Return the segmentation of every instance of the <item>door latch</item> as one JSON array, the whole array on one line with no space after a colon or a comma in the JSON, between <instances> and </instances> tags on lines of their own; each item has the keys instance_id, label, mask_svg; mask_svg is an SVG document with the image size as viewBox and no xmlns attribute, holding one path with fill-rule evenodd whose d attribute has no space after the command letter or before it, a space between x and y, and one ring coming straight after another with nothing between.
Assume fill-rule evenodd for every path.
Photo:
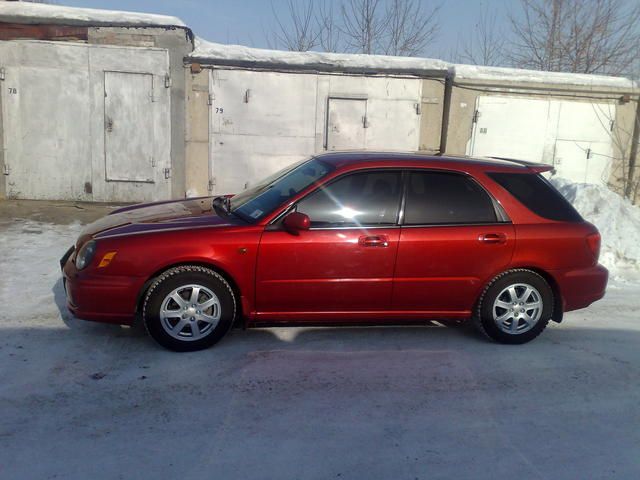
<instances>
[{"instance_id":1,"label":"door latch","mask_svg":"<svg viewBox=\"0 0 640 480\"><path fill-rule=\"evenodd\" d=\"M389 241L388 236L384 235L371 235L369 236L363 236L359 237L359 245L366 247L389 247Z\"/></svg>"}]
</instances>

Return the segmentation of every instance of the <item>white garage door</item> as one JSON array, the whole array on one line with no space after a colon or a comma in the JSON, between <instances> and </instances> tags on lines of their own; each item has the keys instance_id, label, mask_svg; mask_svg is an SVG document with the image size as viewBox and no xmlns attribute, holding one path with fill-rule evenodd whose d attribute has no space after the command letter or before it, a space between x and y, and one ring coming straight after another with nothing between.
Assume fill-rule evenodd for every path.
<instances>
[{"instance_id":1,"label":"white garage door","mask_svg":"<svg viewBox=\"0 0 640 480\"><path fill-rule=\"evenodd\" d=\"M90 135L89 73L86 68L88 61L88 50L80 46L69 46L62 48L49 44L35 45L31 43L15 42L0 42L0 67L4 69L5 79L0 84L4 134L3 140L7 173L6 179L7 185L6 192L7 198L89 200L92 181Z\"/></svg>"},{"instance_id":2,"label":"white garage door","mask_svg":"<svg viewBox=\"0 0 640 480\"><path fill-rule=\"evenodd\" d=\"M168 52L163 49L106 46L55 42L23 41L0 42L0 65L5 75L1 90L4 157L7 170L7 196L14 198L135 202L170 198L170 176L171 157L170 89L165 87L165 77L168 73Z\"/></svg>"},{"instance_id":3,"label":"white garage door","mask_svg":"<svg viewBox=\"0 0 640 480\"><path fill-rule=\"evenodd\" d=\"M105 157L107 181L121 181L154 182L154 153L153 90L153 76L149 74L106 71L104 75L105 131Z\"/></svg>"},{"instance_id":4,"label":"white garage door","mask_svg":"<svg viewBox=\"0 0 640 480\"><path fill-rule=\"evenodd\" d=\"M482 96L478 98L472 136L466 153L478 156L491 156L512 158L554 164L558 175L580 182L603 183L608 179L612 152L611 123L615 116L615 105L611 104L549 99L537 99L503 96Z\"/></svg>"},{"instance_id":5,"label":"white garage door","mask_svg":"<svg viewBox=\"0 0 640 480\"><path fill-rule=\"evenodd\" d=\"M326 149L332 151L354 149L361 149L365 148L365 128L367 125L367 99L339 98L328 98L328 105L327 128L327 142Z\"/></svg>"},{"instance_id":6,"label":"white garage door","mask_svg":"<svg viewBox=\"0 0 640 480\"><path fill-rule=\"evenodd\" d=\"M524 98L493 96L482 96L478 98L475 116L475 122L471 142L471 149L470 154L478 156L492 156L510 158L532 161L542 161L549 115L549 102Z\"/></svg>"},{"instance_id":7,"label":"white garage door","mask_svg":"<svg viewBox=\"0 0 640 480\"><path fill-rule=\"evenodd\" d=\"M226 70L211 70L210 141L210 179L213 193L238 193L252 183L288 165L304 158L315 151L315 123L317 80L316 75Z\"/></svg>"}]
</instances>

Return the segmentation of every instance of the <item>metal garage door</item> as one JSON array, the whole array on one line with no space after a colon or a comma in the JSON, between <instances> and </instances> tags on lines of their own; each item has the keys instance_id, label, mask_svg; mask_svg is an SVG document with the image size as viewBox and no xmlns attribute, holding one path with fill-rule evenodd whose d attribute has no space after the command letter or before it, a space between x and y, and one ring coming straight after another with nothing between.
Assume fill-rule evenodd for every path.
<instances>
[{"instance_id":1,"label":"metal garage door","mask_svg":"<svg viewBox=\"0 0 640 480\"><path fill-rule=\"evenodd\" d=\"M614 104L548 99L536 99L502 96L480 96L477 101L473 130L468 152L473 155L506 157L553 164L558 175L580 182L601 183L608 181L612 151L611 125L616 113Z\"/></svg>"},{"instance_id":2,"label":"metal garage door","mask_svg":"<svg viewBox=\"0 0 640 480\"><path fill-rule=\"evenodd\" d=\"M134 202L167 199L171 194L170 184L171 140L170 89L165 79L169 72L168 53L166 49L108 46L24 40L0 42L0 66L4 73L4 81L0 81L3 123L3 143L6 171L7 196L16 198Z\"/></svg>"},{"instance_id":3,"label":"metal garage door","mask_svg":"<svg viewBox=\"0 0 640 480\"><path fill-rule=\"evenodd\" d=\"M558 125L553 160L557 175L566 178L579 182L606 184L609 177L612 154L613 154L611 131L616 112L614 104L603 104L584 102L556 101L556 108L558 119Z\"/></svg>"},{"instance_id":4,"label":"metal garage door","mask_svg":"<svg viewBox=\"0 0 640 480\"><path fill-rule=\"evenodd\" d=\"M468 153L478 156L493 156L526 160L531 161L542 161L549 115L549 102L545 100L498 96L480 96L478 100L474 117L475 121L471 141L471 149Z\"/></svg>"},{"instance_id":5,"label":"metal garage door","mask_svg":"<svg viewBox=\"0 0 640 480\"><path fill-rule=\"evenodd\" d=\"M149 74L106 71L104 75L105 119L105 160L107 181L126 181L153 182L155 161L153 149L154 141L153 102L153 76Z\"/></svg>"},{"instance_id":6,"label":"metal garage door","mask_svg":"<svg viewBox=\"0 0 640 480\"><path fill-rule=\"evenodd\" d=\"M7 187L6 194L8 198L90 200L91 171L90 128L89 74L87 70L88 52L84 46L64 46L15 42L0 42L0 66L3 70L4 79L0 84L4 133L3 138Z\"/></svg>"},{"instance_id":7,"label":"metal garage door","mask_svg":"<svg viewBox=\"0 0 640 480\"><path fill-rule=\"evenodd\" d=\"M355 149L365 149L365 129L367 126L367 102L366 98L329 98L327 108L326 145L326 149L331 151Z\"/></svg>"},{"instance_id":8,"label":"metal garage door","mask_svg":"<svg viewBox=\"0 0 640 480\"><path fill-rule=\"evenodd\" d=\"M232 70L212 70L210 81L211 95L210 118L210 190L214 193L238 193L253 182L270 174L313 153L316 149L316 119L317 79L316 75Z\"/></svg>"}]
</instances>

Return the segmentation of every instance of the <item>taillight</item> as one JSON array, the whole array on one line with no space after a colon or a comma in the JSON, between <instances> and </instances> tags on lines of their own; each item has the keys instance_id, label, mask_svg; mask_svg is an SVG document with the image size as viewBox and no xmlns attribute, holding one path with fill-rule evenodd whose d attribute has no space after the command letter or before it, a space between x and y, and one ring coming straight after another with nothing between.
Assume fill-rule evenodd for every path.
<instances>
[{"instance_id":1,"label":"taillight","mask_svg":"<svg viewBox=\"0 0 640 480\"><path fill-rule=\"evenodd\" d=\"M601 240L601 236L598 232L590 234L585 238L590 249L593 254L595 262L597 262L599 257L600 252Z\"/></svg>"}]
</instances>

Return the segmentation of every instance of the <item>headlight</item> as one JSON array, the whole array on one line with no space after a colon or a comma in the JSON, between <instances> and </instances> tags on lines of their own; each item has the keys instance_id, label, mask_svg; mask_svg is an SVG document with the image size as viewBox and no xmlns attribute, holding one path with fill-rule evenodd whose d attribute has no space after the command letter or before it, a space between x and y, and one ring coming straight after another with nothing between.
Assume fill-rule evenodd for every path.
<instances>
[{"instance_id":1,"label":"headlight","mask_svg":"<svg viewBox=\"0 0 640 480\"><path fill-rule=\"evenodd\" d=\"M90 264L94 257L96 252L96 243L93 239L84 244L76 256L75 263L77 269L81 270Z\"/></svg>"}]
</instances>

